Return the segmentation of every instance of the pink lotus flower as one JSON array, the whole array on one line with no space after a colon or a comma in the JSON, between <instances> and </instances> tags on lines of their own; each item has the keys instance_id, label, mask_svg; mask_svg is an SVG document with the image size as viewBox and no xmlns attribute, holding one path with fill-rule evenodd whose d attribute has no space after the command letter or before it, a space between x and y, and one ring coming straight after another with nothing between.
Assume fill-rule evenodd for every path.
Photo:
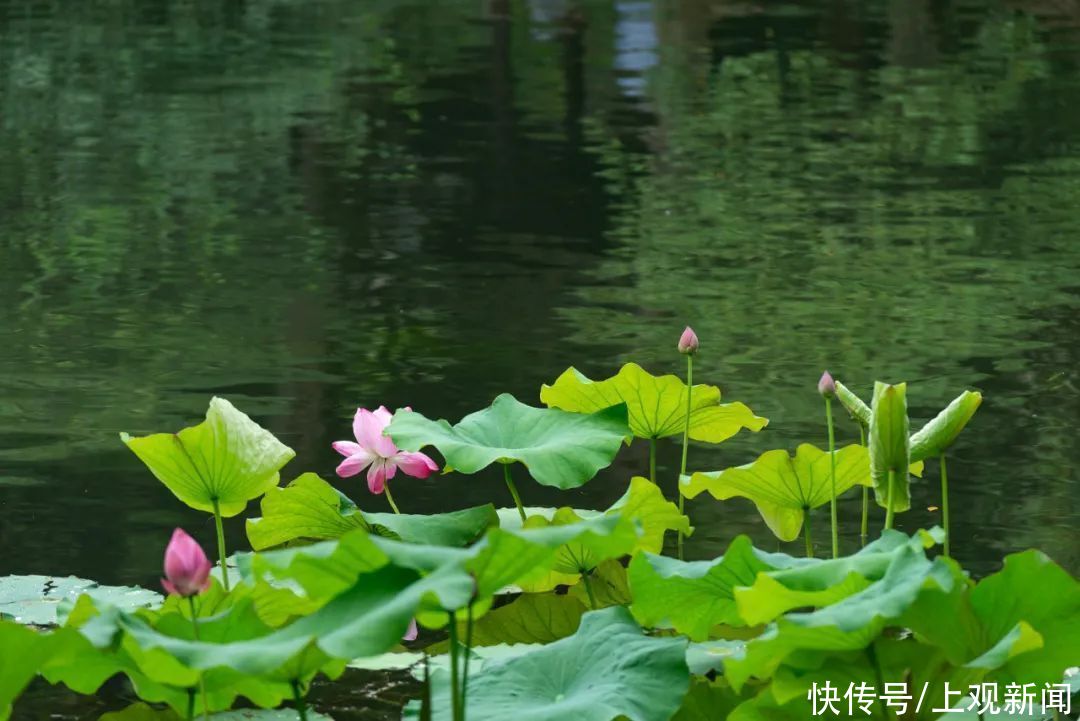
<instances>
[{"instance_id":1,"label":"pink lotus flower","mask_svg":"<svg viewBox=\"0 0 1080 721\"><path fill-rule=\"evenodd\" d=\"M680 354L693 354L698 350L699 344L698 338L692 328L687 326L680 337L677 347Z\"/></svg>"},{"instance_id":2,"label":"pink lotus flower","mask_svg":"<svg viewBox=\"0 0 1080 721\"><path fill-rule=\"evenodd\" d=\"M818 383L818 390L821 395L827 398L831 398L835 396L836 392L836 387L834 379L828 371L824 371Z\"/></svg>"},{"instance_id":3,"label":"pink lotus flower","mask_svg":"<svg viewBox=\"0 0 1080 721\"><path fill-rule=\"evenodd\" d=\"M211 564L200 545L182 529L176 528L166 549L164 561L164 571L166 579L162 579L162 585L168 593L188 597L201 593L209 588Z\"/></svg>"},{"instance_id":4,"label":"pink lotus flower","mask_svg":"<svg viewBox=\"0 0 1080 721\"><path fill-rule=\"evenodd\" d=\"M415 641L418 636L418 627L415 618L411 619L407 630L402 639L404 641Z\"/></svg>"},{"instance_id":5,"label":"pink lotus flower","mask_svg":"<svg viewBox=\"0 0 1080 721\"><path fill-rule=\"evenodd\" d=\"M360 408L356 412L353 423L353 430L357 441L335 441L331 447L346 458L335 470L341 478L354 477L367 467L367 480L370 491L375 494L382 494L387 480L393 478L399 468L409 476L423 479L439 469L437 464L424 453L400 451L384 431L392 419L392 415L383 405L373 412Z\"/></svg>"}]
</instances>

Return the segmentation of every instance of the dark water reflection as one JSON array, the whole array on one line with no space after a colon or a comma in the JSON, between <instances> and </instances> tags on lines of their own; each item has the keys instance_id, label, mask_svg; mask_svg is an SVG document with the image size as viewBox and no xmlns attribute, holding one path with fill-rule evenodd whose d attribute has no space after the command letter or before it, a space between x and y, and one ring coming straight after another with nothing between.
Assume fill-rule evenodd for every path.
<instances>
[{"instance_id":1,"label":"dark water reflection","mask_svg":"<svg viewBox=\"0 0 1080 721\"><path fill-rule=\"evenodd\" d=\"M121 445L115 434L176 428L199 419L211 394L225 394L299 451L290 469L333 474L329 441L345 436L356 405L412 405L430 415L457 418L505 390L536 403L538 388L570 364L600 376L632 358L658 371L679 369L671 347L686 321L704 339L699 373L773 421L767 432L692 453L694 466L743 463L765 449L824 439L815 381L824 366L865 392L873 378L910 381L914 417L921 422L966 386L983 390L986 404L952 460L957 556L979 574L991 571L1003 553L1038 545L1075 572L1080 566L1076 423L1080 415L1080 72L1080 6L1075 2L777 2L558 0L470 2L48 2L0 1L0 573L72 573L111 582L154 584L168 530L179 523L209 542L212 525L178 505ZM402 483L396 495L409 510L426 511L506 499L496 475ZM737 531L772 544L751 505L692 503L699 530L689 548L694 556L715 555ZM526 488L529 503L607 504L645 458L636 446L594 483L573 494ZM934 469L905 528L934 523ZM857 536L856 500L844 504L846 544ZM368 508L381 507L354 483L341 485ZM671 476L677 452L667 445L661 469ZM236 546L243 540L239 518L229 528Z\"/></svg>"}]
</instances>

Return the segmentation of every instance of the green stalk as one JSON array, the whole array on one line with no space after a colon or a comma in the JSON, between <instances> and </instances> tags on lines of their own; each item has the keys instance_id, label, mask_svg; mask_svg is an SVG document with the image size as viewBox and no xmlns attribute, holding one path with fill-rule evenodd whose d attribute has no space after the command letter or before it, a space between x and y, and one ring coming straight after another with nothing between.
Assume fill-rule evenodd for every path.
<instances>
[{"instance_id":1,"label":"green stalk","mask_svg":"<svg viewBox=\"0 0 1080 721\"><path fill-rule=\"evenodd\" d=\"M465 720L467 713L467 702L468 686L469 666L471 654L472 635L473 627L473 605L470 603L467 610L467 618L465 640L465 657L463 665L463 669L461 685L461 699L460 701L462 721Z\"/></svg>"},{"instance_id":2,"label":"green stalk","mask_svg":"<svg viewBox=\"0 0 1080 721\"><path fill-rule=\"evenodd\" d=\"M194 596L187 596L191 614L194 640L199 641L198 622L196 605ZM205 681L203 676L200 672L199 681L200 691L202 695L204 704L204 719L209 719L210 715L209 704L205 688ZM192 719L194 710L194 694L189 699L188 719Z\"/></svg>"},{"instance_id":3,"label":"green stalk","mask_svg":"<svg viewBox=\"0 0 1080 721\"><path fill-rule=\"evenodd\" d=\"M894 520L893 498L894 494L894 485L895 471L890 468L888 476L888 483L886 499L887 504L886 509L885 529L892 529Z\"/></svg>"},{"instance_id":4,"label":"green stalk","mask_svg":"<svg viewBox=\"0 0 1080 721\"><path fill-rule=\"evenodd\" d=\"M811 514L809 509L804 510L804 533L806 557L810 558L814 558L813 546L811 534Z\"/></svg>"},{"instance_id":5,"label":"green stalk","mask_svg":"<svg viewBox=\"0 0 1080 721\"><path fill-rule=\"evenodd\" d=\"M432 716L431 699L430 670L429 657L425 650L423 656L424 675L423 678L423 691L421 699L420 721L431 721Z\"/></svg>"},{"instance_id":6,"label":"green stalk","mask_svg":"<svg viewBox=\"0 0 1080 721\"><path fill-rule=\"evenodd\" d=\"M654 485L656 482L656 438L649 438L649 466L650 480Z\"/></svg>"},{"instance_id":7,"label":"green stalk","mask_svg":"<svg viewBox=\"0 0 1080 721\"><path fill-rule=\"evenodd\" d=\"M584 585L589 601L591 610L595 610L598 609L594 594L591 587L588 573L582 573L582 577Z\"/></svg>"},{"instance_id":8,"label":"green stalk","mask_svg":"<svg viewBox=\"0 0 1080 721\"><path fill-rule=\"evenodd\" d=\"M868 535L869 490L868 486L862 485L862 507L860 533L860 545L865 546ZM866 443L865 435L865 431L861 423L859 424L860 438L860 445L865 447Z\"/></svg>"},{"instance_id":9,"label":"green stalk","mask_svg":"<svg viewBox=\"0 0 1080 721\"><path fill-rule=\"evenodd\" d=\"M825 403L828 429L829 449L831 464L831 488L830 511L831 526L832 556L835 559L839 557L838 522L836 487L835 448L835 441L833 419L831 411L831 399L825 395Z\"/></svg>"},{"instance_id":10,"label":"green stalk","mask_svg":"<svg viewBox=\"0 0 1080 721\"><path fill-rule=\"evenodd\" d=\"M950 533L949 510L949 502L946 457L944 453L940 457L941 490L942 494L942 513L945 536L944 543L944 555L950 558Z\"/></svg>"},{"instance_id":11,"label":"green stalk","mask_svg":"<svg viewBox=\"0 0 1080 721\"><path fill-rule=\"evenodd\" d=\"M219 502L216 498L213 501L213 513L215 522L219 559L219 563L222 576L222 582L224 590L228 592L230 588L230 584L226 564L226 549L224 532Z\"/></svg>"},{"instance_id":12,"label":"green stalk","mask_svg":"<svg viewBox=\"0 0 1080 721\"><path fill-rule=\"evenodd\" d=\"M388 502L392 509L394 513L400 515L400 511L394 500L392 495L390 489L389 481L384 481L384 493Z\"/></svg>"},{"instance_id":13,"label":"green stalk","mask_svg":"<svg viewBox=\"0 0 1080 721\"><path fill-rule=\"evenodd\" d=\"M459 651L457 638L456 619L456 614L450 611L448 628L450 652L452 717L454 721L463 721L461 714L460 690L459 679L458 656Z\"/></svg>"},{"instance_id":14,"label":"green stalk","mask_svg":"<svg viewBox=\"0 0 1080 721\"><path fill-rule=\"evenodd\" d=\"M298 713L300 721L307 721L307 708L305 700L301 691L300 684L294 680L291 684L293 691L295 707Z\"/></svg>"},{"instance_id":15,"label":"green stalk","mask_svg":"<svg viewBox=\"0 0 1080 721\"><path fill-rule=\"evenodd\" d=\"M526 520L526 514L518 492L511 476L510 468L510 464L503 463L505 482L512 496L520 516L523 525Z\"/></svg>"},{"instance_id":16,"label":"green stalk","mask_svg":"<svg viewBox=\"0 0 1080 721\"><path fill-rule=\"evenodd\" d=\"M687 400L686 419L684 428L681 457L680 472L677 482L678 509L680 514L684 514L685 499L681 491L681 476L686 475L689 433L691 420L693 373L693 354L687 354ZM684 538L680 529L677 538L677 556L679 560L683 559Z\"/></svg>"},{"instance_id":17,"label":"green stalk","mask_svg":"<svg viewBox=\"0 0 1080 721\"><path fill-rule=\"evenodd\" d=\"M186 715L185 717L187 721L194 721L194 708L196 691L192 688L188 688L188 703Z\"/></svg>"}]
</instances>

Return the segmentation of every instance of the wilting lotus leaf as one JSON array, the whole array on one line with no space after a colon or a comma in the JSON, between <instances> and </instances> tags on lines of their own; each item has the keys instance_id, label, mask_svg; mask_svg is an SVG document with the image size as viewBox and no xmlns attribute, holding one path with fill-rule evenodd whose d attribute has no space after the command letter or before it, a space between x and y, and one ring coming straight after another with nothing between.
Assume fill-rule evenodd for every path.
<instances>
[{"instance_id":1,"label":"wilting lotus leaf","mask_svg":"<svg viewBox=\"0 0 1080 721\"><path fill-rule=\"evenodd\" d=\"M559 717L579 721L609 721L624 717L630 721L652 721L669 718L677 711L690 683L685 657L686 640L677 638L653 638L645 635L625 608L615 607L586 614L576 634L517 657L486 663L478 674L470 675L467 694L467 717L472 721L540 721ZM449 674L440 670L432 675L433 721L451 720ZM418 704L410 704L405 718L419 718Z\"/></svg>"},{"instance_id":2,"label":"wilting lotus leaf","mask_svg":"<svg viewBox=\"0 0 1080 721\"><path fill-rule=\"evenodd\" d=\"M720 471L694 473L680 484L682 494L690 499L706 490L717 499L726 500L736 496L745 497L752 501L770 529L782 541L791 541L798 537L808 510L827 504L833 496L830 454L809 444L801 444L792 458L785 450L768 451L749 464ZM835 488L837 497L856 485L869 483L869 461L866 449L856 444L837 450Z\"/></svg>"},{"instance_id":3,"label":"wilting lotus leaf","mask_svg":"<svg viewBox=\"0 0 1080 721\"><path fill-rule=\"evenodd\" d=\"M54 639L12 622L0 620L0 700L0 721L5 721L10 717L12 709L11 705L38 671L40 666L54 653Z\"/></svg>"},{"instance_id":4,"label":"wilting lotus leaf","mask_svg":"<svg viewBox=\"0 0 1080 721\"><path fill-rule=\"evenodd\" d=\"M923 595L904 617L903 622L923 640L940 647L954 665L991 671L989 678L1000 683L1058 683L1064 670L1078 663L1077 650L1080 646L1080 583L1040 552L1034 550L1008 556L1002 570L983 579L975 586L960 582L945 590ZM956 576L962 574L958 567L953 566Z\"/></svg>"},{"instance_id":5,"label":"wilting lotus leaf","mask_svg":"<svg viewBox=\"0 0 1080 721\"><path fill-rule=\"evenodd\" d=\"M561 410L535 408L522 404L508 393L497 397L490 407L467 416L454 426L445 421L431 421L415 411L398 411L387 431L397 445L406 450L417 451L426 446L435 446L454 470L469 474L477 472L493 463L518 461L527 467L534 480L543 485L566 489L581 486L612 462L627 433L626 407L621 404L590 414L569 413Z\"/></svg>"},{"instance_id":6,"label":"wilting lotus leaf","mask_svg":"<svg viewBox=\"0 0 1080 721\"><path fill-rule=\"evenodd\" d=\"M959 434L971 419L981 404L982 396L979 392L966 391L950 403L947 407L911 436L910 443L911 461L918 461L926 458L938 456L954 443Z\"/></svg>"},{"instance_id":7,"label":"wilting lotus leaf","mask_svg":"<svg viewBox=\"0 0 1080 721\"><path fill-rule=\"evenodd\" d=\"M569 368L551 385L541 387L540 399L548 406L578 413L592 413L624 402L628 408L630 429L635 437L653 439L682 434L686 423L687 385L675 375L653 376L636 364L628 363L613 377L600 381L592 381L574 368ZM767 425L767 419L757 416L743 403L720 404L720 388L708 385L695 385L691 394L690 439L718 444L745 428L757 432Z\"/></svg>"},{"instance_id":8,"label":"wilting lotus leaf","mask_svg":"<svg viewBox=\"0 0 1080 721\"><path fill-rule=\"evenodd\" d=\"M477 539L487 528L499 524L493 506L488 505L440 514L424 515L380 513L364 513L350 499L314 473L305 473L286 486L271 488L261 502L262 517L247 520L246 525L249 540L256 551L296 541L319 541L337 538L356 528L363 528L373 533L416 543L447 546L463 546Z\"/></svg>"},{"instance_id":9,"label":"wilting lotus leaf","mask_svg":"<svg viewBox=\"0 0 1080 721\"><path fill-rule=\"evenodd\" d=\"M263 494L278 483L278 472L295 454L293 450L281 443L268 431L261 427L225 399L215 397L211 401L204 423L173 433L163 433L142 437L132 437L124 432L120 437L161 482L183 502L196 509L214 513L216 503L224 517L235 516L245 508L247 502Z\"/></svg>"},{"instance_id":10,"label":"wilting lotus leaf","mask_svg":"<svg viewBox=\"0 0 1080 721\"><path fill-rule=\"evenodd\" d=\"M52 577L37 575L0 577L0 618L6 618L22 624L42 626L54 625L58 622L57 611L61 603L73 601L82 594L90 594L96 599L126 609L155 606L161 603L163 599L159 593L136 587L102 586L92 581L74 577Z\"/></svg>"},{"instance_id":11,"label":"wilting lotus leaf","mask_svg":"<svg viewBox=\"0 0 1080 721\"><path fill-rule=\"evenodd\" d=\"M753 583L735 590L735 599L740 615L746 623L753 625L766 623L793 609L826 607L864 590L885 576L897 556L909 547L919 553L943 540L943 533L936 528L931 531L921 531L910 537L898 531L886 529L882 536L853 555L834 559L804 559L797 564L776 562L774 554L758 554L767 564L772 558L777 569L759 573Z\"/></svg>"},{"instance_id":12,"label":"wilting lotus leaf","mask_svg":"<svg viewBox=\"0 0 1080 721\"><path fill-rule=\"evenodd\" d=\"M735 587L752 585L758 573L776 568L759 558L746 536L737 536L723 556L711 561L686 562L667 557L645 553L634 556L629 568L629 579L633 600L632 611L639 622L648 627L671 627L697 641L706 639L711 629L718 624L745 625L737 609L734 597Z\"/></svg>"},{"instance_id":13,"label":"wilting lotus leaf","mask_svg":"<svg viewBox=\"0 0 1080 721\"><path fill-rule=\"evenodd\" d=\"M905 383L893 385L875 382L868 442L871 472L877 503L887 508L890 503L894 512L901 512L910 509L910 491L908 469L910 462L910 443ZM890 494L890 481L893 487Z\"/></svg>"}]
</instances>

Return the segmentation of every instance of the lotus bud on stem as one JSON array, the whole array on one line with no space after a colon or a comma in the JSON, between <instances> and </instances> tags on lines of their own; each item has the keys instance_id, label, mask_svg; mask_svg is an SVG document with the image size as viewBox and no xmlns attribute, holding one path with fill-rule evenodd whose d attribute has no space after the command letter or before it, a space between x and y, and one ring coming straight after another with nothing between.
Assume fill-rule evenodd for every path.
<instances>
[{"instance_id":1,"label":"lotus bud on stem","mask_svg":"<svg viewBox=\"0 0 1080 721\"><path fill-rule=\"evenodd\" d=\"M693 382L693 357L699 347L699 339L691 327L686 326L679 340L677 347L679 352L687 357L687 395L686 414L683 437L680 470L676 486L679 513L684 516L685 500L681 490L681 477L686 474L689 433L691 421ZM681 529L677 533L677 556L679 560L683 559L684 538Z\"/></svg>"},{"instance_id":2,"label":"lotus bud on stem","mask_svg":"<svg viewBox=\"0 0 1080 721\"><path fill-rule=\"evenodd\" d=\"M838 521L836 487L836 460L834 427L831 406L831 402L836 393L836 386L833 377L826 369L818 382L818 390L824 399L826 412L831 470L830 520L831 524L832 555L834 559L839 557L838 526Z\"/></svg>"},{"instance_id":3,"label":"lotus bud on stem","mask_svg":"<svg viewBox=\"0 0 1080 721\"><path fill-rule=\"evenodd\" d=\"M210 572L212 565L201 547L193 538L180 528L176 528L166 549L163 564L165 577L161 582L168 594L180 596L187 599L190 609L193 637L195 641L199 640L198 618L195 597L210 588ZM210 714L204 679L200 673L199 683L204 705L204 718L209 718ZM193 717L194 707L194 690L189 690L188 720Z\"/></svg>"}]
</instances>

